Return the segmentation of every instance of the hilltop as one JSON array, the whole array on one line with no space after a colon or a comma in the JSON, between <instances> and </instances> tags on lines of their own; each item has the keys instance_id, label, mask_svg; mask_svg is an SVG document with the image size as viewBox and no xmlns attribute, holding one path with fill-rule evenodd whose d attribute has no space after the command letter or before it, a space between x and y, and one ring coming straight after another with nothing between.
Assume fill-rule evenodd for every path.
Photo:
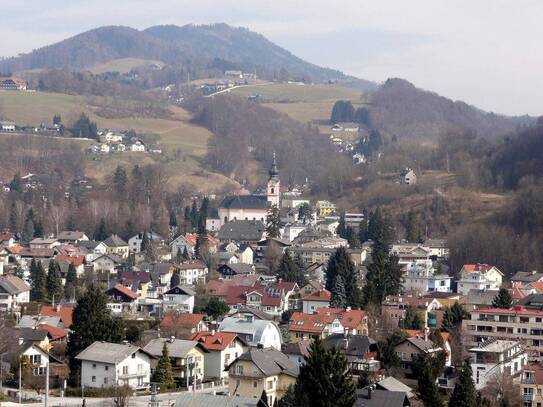
<instances>
[{"instance_id":1,"label":"hilltop","mask_svg":"<svg viewBox=\"0 0 543 407\"><path fill-rule=\"evenodd\" d=\"M284 79L293 78L316 81L339 80L363 88L371 88L376 85L371 82L351 77L337 70L317 66L301 59L270 41L263 36L244 28L232 27L226 24L214 24L212 25L186 25L181 27L173 25L155 26L142 31L124 26L107 26L94 29L20 56L0 61L0 72L18 72L28 70L55 68L64 68L72 70L84 70L113 60L129 58L158 61L200 72L214 69L220 71L237 69L249 72L255 72L262 77Z\"/></svg>"}]
</instances>

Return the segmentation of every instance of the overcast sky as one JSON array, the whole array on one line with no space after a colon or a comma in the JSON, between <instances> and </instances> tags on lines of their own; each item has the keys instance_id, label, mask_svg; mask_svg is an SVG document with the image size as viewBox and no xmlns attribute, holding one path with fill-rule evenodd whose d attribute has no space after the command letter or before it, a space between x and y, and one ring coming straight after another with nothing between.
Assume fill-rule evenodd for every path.
<instances>
[{"instance_id":1,"label":"overcast sky","mask_svg":"<svg viewBox=\"0 0 543 407\"><path fill-rule=\"evenodd\" d=\"M58 41L74 34L103 25L126 25L141 29L152 25L224 22L256 31L308 61L342 70L350 74L380 82L390 77L402 77L421 87L454 99L463 100L486 110L509 114L543 114L543 78L543 47L542 0L212 0L1 0L3 13L0 22L0 55L9 56Z\"/></svg>"}]
</instances>

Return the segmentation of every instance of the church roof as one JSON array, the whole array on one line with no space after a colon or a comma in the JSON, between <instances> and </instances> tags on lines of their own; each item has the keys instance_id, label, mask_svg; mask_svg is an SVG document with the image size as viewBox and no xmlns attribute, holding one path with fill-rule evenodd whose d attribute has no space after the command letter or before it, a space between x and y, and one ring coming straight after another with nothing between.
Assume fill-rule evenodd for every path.
<instances>
[{"instance_id":1,"label":"church roof","mask_svg":"<svg viewBox=\"0 0 543 407\"><path fill-rule=\"evenodd\" d=\"M235 196L228 196L224 198L220 205L220 208L229 209L266 209L270 206L266 195L237 195Z\"/></svg>"}]
</instances>

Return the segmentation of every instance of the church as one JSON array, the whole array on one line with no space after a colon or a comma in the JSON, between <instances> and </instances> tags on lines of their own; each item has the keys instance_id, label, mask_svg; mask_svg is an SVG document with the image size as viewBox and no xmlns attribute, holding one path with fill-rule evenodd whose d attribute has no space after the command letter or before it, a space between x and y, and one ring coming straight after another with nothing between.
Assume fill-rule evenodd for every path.
<instances>
[{"instance_id":1,"label":"church","mask_svg":"<svg viewBox=\"0 0 543 407\"><path fill-rule=\"evenodd\" d=\"M228 222L238 220L249 220L260 221L265 224L268 213L270 207L275 206L280 207L280 183L275 154L274 152L271 168L270 166L266 195L240 195L226 196L220 204L218 209L219 221L221 226Z\"/></svg>"}]
</instances>

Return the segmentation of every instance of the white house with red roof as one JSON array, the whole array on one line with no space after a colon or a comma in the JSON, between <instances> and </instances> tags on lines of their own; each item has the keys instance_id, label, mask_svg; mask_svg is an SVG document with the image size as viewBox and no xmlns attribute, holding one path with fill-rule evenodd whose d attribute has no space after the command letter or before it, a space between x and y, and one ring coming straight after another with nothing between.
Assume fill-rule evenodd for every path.
<instances>
[{"instance_id":1,"label":"white house with red roof","mask_svg":"<svg viewBox=\"0 0 543 407\"><path fill-rule=\"evenodd\" d=\"M479 263L475 264L465 264L460 271L460 278L457 284L457 292L463 295L467 295L471 289L480 290L498 290L502 284L503 273L496 267L488 264L482 264Z\"/></svg>"},{"instance_id":2,"label":"white house with red roof","mask_svg":"<svg viewBox=\"0 0 543 407\"><path fill-rule=\"evenodd\" d=\"M132 312L135 311L138 294L126 287L121 284L118 284L106 291L107 296L108 294L109 300L106 306L114 313Z\"/></svg>"},{"instance_id":3,"label":"white house with red roof","mask_svg":"<svg viewBox=\"0 0 543 407\"><path fill-rule=\"evenodd\" d=\"M224 379L228 378L228 374L227 367L242 354L248 350L247 344L236 333L224 332L202 332L192 335L191 340L199 342L208 352L204 354L204 377L206 380L222 378Z\"/></svg>"},{"instance_id":4,"label":"white house with red roof","mask_svg":"<svg viewBox=\"0 0 543 407\"><path fill-rule=\"evenodd\" d=\"M322 307L315 310L318 315L337 316L344 327L345 331L344 330L345 335L368 335L368 318L366 312L362 310L354 310L350 308L345 309L339 308L333 308Z\"/></svg>"},{"instance_id":5,"label":"white house with red roof","mask_svg":"<svg viewBox=\"0 0 543 407\"><path fill-rule=\"evenodd\" d=\"M318 308L325 307L329 307L331 298L331 292L325 289L323 289L314 292L303 297L302 302L302 309L304 313L314 313Z\"/></svg>"},{"instance_id":6,"label":"white house with red roof","mask_svg":"<svg viewBox=\"0 0 543 407\"><path fill-rule=\"evenodd\" d=\"M339 317L333 313L324 313L326 312L310 314L298 312L294 312L289 322L289 332L290 342L296 342L318 338L323 339L332 334L344 334L345 328L342 324Z\"/></svg>"},{"instance_id":7,"label":"white house with red roof","mask_svg":"<svg viewBox=\"0 0 543 407\"><path fill-rule=\"evenodd\" d=\"M286 282L278 282L269 284L256 284L251 287L234 285L229 287L227 293L226 302L233 312L244 306L255 308L275 316L280 316L284 311L288 310L288 299L294 294L298 287L296 283Z\"/></svg>"}]
</instances>

